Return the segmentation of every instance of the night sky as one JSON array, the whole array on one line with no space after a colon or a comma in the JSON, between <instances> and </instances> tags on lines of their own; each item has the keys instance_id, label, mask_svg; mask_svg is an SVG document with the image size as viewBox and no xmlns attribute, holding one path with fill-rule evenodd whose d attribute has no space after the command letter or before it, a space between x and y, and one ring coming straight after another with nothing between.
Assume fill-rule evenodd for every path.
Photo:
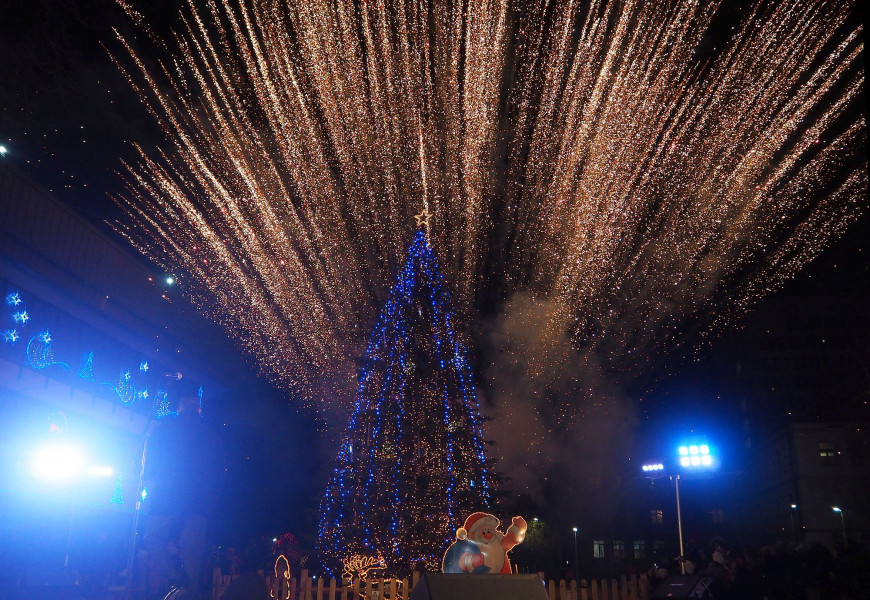
<instances>
[{"instance_id":1,"label":"night sky","mask_svg":"<svg viewBox=\"0 0 870 600\"><path fill-rule=\"evenodd\" d=\"M870 220L865 212L858 223L827 252L747 317L742 326L701 348L699 358L675 356L633 389L643 425L651 431L669 427L677 432L716 422L739 428L742 399L747 403L755 432L771 431L788 420L868 420L870 395L870 325L865 308L870 305L870 262L867 245L870 234ZM2 159L26 174L97 225L119 216L108 195L120 189L120 160L133 155L129 143L134 139L147 147L160 141L152 122L110 60L102 42L116 51L111 27L131 32L124 14L109 0L33 0L5 8L0 26L0 141L8 150ZM241 389L254 388L245 410L238 410L229 448L239 463L253 461L259 467L245 471L245 487L258 490L262 529L271 518L286 528L304 527L320 489L322 465L300 454L300 448L318 441L310 416L288 406L282 394L252 376L239 384ZM146 2L145 17L159 30L168 26L181 1ZM264 478L270 481L281 462L299 477L292 491L270 488L262 492ZM736 11L727 8L708 43L713 49ZM289 505L303 513L275 519Z\"/></svg>"}]
</instances>

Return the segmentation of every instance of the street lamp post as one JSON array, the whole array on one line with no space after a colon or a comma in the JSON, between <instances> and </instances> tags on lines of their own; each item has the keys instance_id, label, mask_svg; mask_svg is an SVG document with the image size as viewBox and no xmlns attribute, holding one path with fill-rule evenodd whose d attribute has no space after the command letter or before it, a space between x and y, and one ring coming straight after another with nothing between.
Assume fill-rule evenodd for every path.
<instances>
[{"instance_id":1,"label":"street lamp post","mask_svg":"<svg viewBox=\"0 0 870 600\"><path fill-rule=\"evenodd\" d=\"M675 482L676 496L676 504L677 510L678 528L679 550L680 554L679 559L681 571L681 574L685 575L686 573L685 569L684 550L683 536L681 514L679 487L680 475L678 474L670 478Z\"/></svg>"},{"instance_id":2,"label":"street lamp post","mask_svg":"<svg viewBox=\"0 0 870 600\"><path fill-rule=\"evenodd\" d=\"M574 559L575 581L577 581L579 586L580 577L579 566L578 541L577 541L578 527L573 527L574 539Z\"/></svg>"},{"instance_id":3,"label":"street lamp post","mask_svg":"<svg viewBox=\"0 0 870 600\"><path fill-rule=\"evenodd\" d=\"M791 510L789 514L790 518L792 537L792 541L796 544L796 537L795 518L794 514L797 508L797 504L790 504Z\"/></svg>"},{"instance_id":4,"label":"street lamp post","mask_svg":"<svg viewBox=\"0 0 870 600\"><path fill-rule=\"evenodd\" d=\"M719 461L713 448L705 441L696 438L694 441L678 447L678 463L674 467L688 472L695 471L709 471L719 468ZM668 476L675 484L678 530L680 570L682 574L686 575L685 558L679 485L681 477L679 472ZM642 468L647 477L654 479L664 476L665 465L661 463L643 465Z\"/></svg>"},{"instance_id":5,"label":"street lamp post","mask_svg":"<svg viewBox=\"0 0 870 600\"><path fill-rule=\"evenodd\" d=\"M836 507L832 507L832 510L840 515L842 528L843 538L844 544L844 548L848 548L848 540L847 536L845 523L843 510L839 507L834 506Z\"/></svg>"}]
</instances>

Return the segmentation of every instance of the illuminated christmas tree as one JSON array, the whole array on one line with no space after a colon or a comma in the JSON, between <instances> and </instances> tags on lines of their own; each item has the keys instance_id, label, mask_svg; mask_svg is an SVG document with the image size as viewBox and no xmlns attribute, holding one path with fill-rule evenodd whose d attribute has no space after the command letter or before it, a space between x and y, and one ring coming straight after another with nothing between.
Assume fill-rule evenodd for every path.
<instances>
[{"instance_id":1,"label":"illuminated christmas tree","mask_svg":"<svg viewBox=\"0 0 870 600\"><path fill-rule=\"evenodd\" d=\"M436 569L443 553L468 513L490 506L492 481L481 435L482 421L464 348L455 334L450 298L424 231L417 232L403 269L373 330L359 375L355 407L344 435L333 473L322 502L318 544L327 566L335 573L350 557L384 555L387 574L406 574L418 566Z\"/></svg>"}]
</instances>

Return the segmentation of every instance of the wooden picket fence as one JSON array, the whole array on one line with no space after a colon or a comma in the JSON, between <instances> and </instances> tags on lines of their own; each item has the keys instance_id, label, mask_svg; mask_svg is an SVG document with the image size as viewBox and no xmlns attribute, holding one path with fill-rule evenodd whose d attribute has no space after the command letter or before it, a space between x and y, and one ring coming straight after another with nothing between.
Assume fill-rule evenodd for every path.
<instances>
[{"instance_id":1,"label":"wooden picket fence","mask_svg":"<svg viewBox=\"0 0 870 600\"><path fill-rule=\"evenodd\" d=\"M266 581L275 600L407 600L411 591L419 580L420 574L416 571L410 579L372 579L366 582L356 581L349 586L333 579L328 582L321 578L310 576L308 570L302 570L300 577L286 579L279 576L265 576ZM576 581L547 581L546 588L549 600L649 600L650 588L646 575L633 575L609 580L581 580L579 586ZM220 600L235 577L230 575L223 575L219 569L214 570L212 600Z\"/></svg>"}]
</instances>

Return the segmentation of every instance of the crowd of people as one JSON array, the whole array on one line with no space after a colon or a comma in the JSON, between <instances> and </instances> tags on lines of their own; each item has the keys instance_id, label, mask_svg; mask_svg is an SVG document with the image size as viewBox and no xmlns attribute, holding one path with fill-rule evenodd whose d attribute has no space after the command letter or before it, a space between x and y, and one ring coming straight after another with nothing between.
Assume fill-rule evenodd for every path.
<instances>
[{"instance_id":1,"label":"crowd of people","mask_svg":"<svg viewBox=\"0 0 870 600\"><path fill-rule=\"evenodd\" d=\"M706 576L705 585L710 586L709 597L718 599L751 600L849 600L870 598L870 561L863 546L855 544L831 550L819 543L809 545L781 542L758 549L728 545L724 540L718 539L705 548L690 548L685 559L685 573ZM668 577L681 571L679 561L673 560L654 565L648 573L654 589Z\"/></svg>"}]
</instances>

